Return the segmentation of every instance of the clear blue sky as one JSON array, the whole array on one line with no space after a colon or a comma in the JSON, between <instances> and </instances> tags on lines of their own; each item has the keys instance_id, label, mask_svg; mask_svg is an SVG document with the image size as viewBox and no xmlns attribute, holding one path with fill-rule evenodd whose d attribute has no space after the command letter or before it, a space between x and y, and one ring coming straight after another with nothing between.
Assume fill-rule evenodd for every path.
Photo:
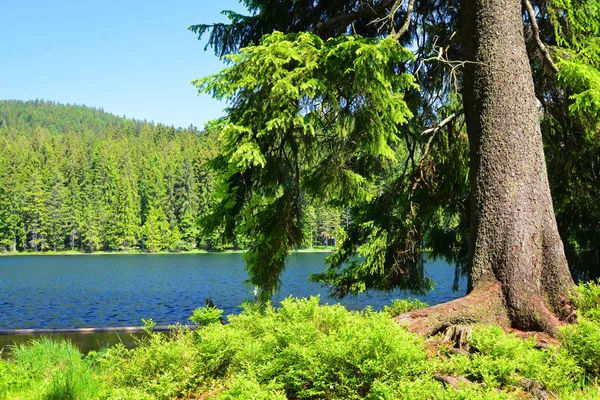
<instances>
[{"instance_id":1,"label":"clear blue sky","mask_svg":"<svg viewBox=\"0 0 600 400\"><path fill-rule=\"evenodd\" d=\"M64 0L0 0L0 99L41 99L103 108L108 112L133 118L186 127L193 124L201 128L205 122L221 115L224 105L204 95L198 97L197 90L189 83L193 79L216 72L224 66L210 50L204 51L205 41L199 42L195 34L187 30L188 25L224 21L219 11L226 9L244 11L238 0L172 0L168 1L148 0L106 0L100 1Z\"/></svg>"}]
</instances>

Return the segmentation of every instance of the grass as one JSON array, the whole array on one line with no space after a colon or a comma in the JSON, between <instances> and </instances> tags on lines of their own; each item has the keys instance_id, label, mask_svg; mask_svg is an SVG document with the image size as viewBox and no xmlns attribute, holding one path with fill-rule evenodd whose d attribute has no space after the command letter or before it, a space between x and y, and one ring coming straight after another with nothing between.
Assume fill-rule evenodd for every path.
<instances>
[{"instance_id":1,"label":"grass","mask_svg":"<svg viewBox=\"0 0 600 400\"><path fill-rule=\"evenodd\" d=\"M154 333L139 340L136 348L129 350L120 344L98 353L92 352L85 357L67 342L45 339L15 348L11 360L0 361L0 399L278 399L531 399L531 384L562 399L596 399L600 393L600 330L597 318L600 305L600 285L593 283L578 287L578 301L581 323L563 329L559 347L537 348L533 340L523 340L492 326L475 327L469 342L471 352L456 354L447 345L435 345L397 326L389 316L424 306L417 301L396 301L379 313L369 309L360 312L350 311L339 305L321 306L318 298L284 300L280 309L269 307L263 312L248 305L240 315L230 315L228 325L220 325L218 312L213 309L196 310L193 317L205 324L194 331L179 326L170 334ZM460 377L458 388L442 383L440 377Z\"/></svg>"}]
</instances>

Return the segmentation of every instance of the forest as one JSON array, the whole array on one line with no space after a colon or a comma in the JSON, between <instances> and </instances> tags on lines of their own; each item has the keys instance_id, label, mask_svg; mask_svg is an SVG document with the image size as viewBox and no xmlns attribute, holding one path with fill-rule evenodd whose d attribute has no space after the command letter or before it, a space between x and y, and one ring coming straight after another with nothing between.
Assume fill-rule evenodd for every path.
<instances>
[{"instance_id":1,"label":"forest","mask_svg":"<svg viewBox=\"0 0 600 400\"><path fill-rule=\"evenodd\" d=\"M0 362L0 398L86 398L170 399L175 398L261 399L594 399L600 392L600 279L600 185L600 3L592 0L243 0L244 13L223 10L227 21L188 27L228 64L220 72L193 80L199 92L227 102L226 114L201 129L177 129L118 118L96 110L38 102L4 102L0 126L0 239L5 250L37 251L80 248L84 251L140 249L145 251L241 248L254 298L243 304L241 314L226 316L209 301L188 318L198 326L174 326L169 334L154 332L154 321L144 320L145 335L132 350L120 345L83 355L66 342L41 339L16 348L10 362ZM324 271L310 279L327 286L334 298L374 291L423 293L433 288L424 265L430 257L444 259L468 279L466 296L430 306L403 298L377 311L370 307L356 311L310 299L288 298L274 305L290 250L327 242L335 244Z\"/></svg>"},{"instance_id":2,"label":"forest","mask_svg":"<svg viewBox=\"0 0 600 400\"><path fill-rule=\"evenodd\" d=\"M215 178L206 164L214 156L218 146L218 132L210 128L200 130L192 126L184 129L118 117L100 110L77 105L63 105L47 101L5 101L0 101L0 252L21 251L29 252L66 251L170 251L244 249L248 240L242 233L227 241L220 240L219 231L206 232L201 229L201 218L209 213ZM337 230L345 220L345 213L339 209L305 204L306 239L301 247L332 244Z\"/></svg>"}]
</instances>

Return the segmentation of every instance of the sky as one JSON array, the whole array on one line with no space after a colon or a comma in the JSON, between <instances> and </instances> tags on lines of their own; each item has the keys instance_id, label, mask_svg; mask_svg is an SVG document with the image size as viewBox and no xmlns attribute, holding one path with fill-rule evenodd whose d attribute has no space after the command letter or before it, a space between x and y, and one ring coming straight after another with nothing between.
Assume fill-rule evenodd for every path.
<instances>
[{"instance_id":1,"label":"sky","mask_svg":"<svg viewBox=\"0 0 600 400\"><path fill-rule=\"evenodd\" d=\"M212 99L207 95L199 95L190 82L194 79L217 72L224 66L211 50L204 51L205 40L200 42L195 34L187 29L189 25L226 21L220 12L225 9L245 12L238 0L172 0L168 1L148 0L108 0L98 1L66 0L0 0L0 99L32 100L37 99L51 100L65 104L83 104L122 116L180 127L187 127L192 124L200 128L208 121L222 115L225 104Z\"/></svg>"}]
</instances>

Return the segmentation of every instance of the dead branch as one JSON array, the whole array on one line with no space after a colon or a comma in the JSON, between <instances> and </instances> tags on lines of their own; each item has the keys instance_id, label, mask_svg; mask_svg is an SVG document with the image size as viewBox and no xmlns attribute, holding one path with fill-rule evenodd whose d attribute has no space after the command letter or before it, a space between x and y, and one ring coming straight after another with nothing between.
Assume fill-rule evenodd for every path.
<instances>
[{"instance_id":1,"label":"dead branch","mask_svg":"<svg viewBox=\"0 0 600 400\"><path fill-rule=\"evenodd\" d=\"M547 63L556 74L560 71L554 62L545 44L541 40L540 35L540 31L536 19L535 12L531 3L529 0L522 0L523 6L527 12L530 23L535 41L538 47L544 58Z\"/></svg>"},{"instance_id":2,"label":"dead branch","mask_svg":"<svg viewBox=\"0 0 600 400\"><path fill-rule=\"evenodd\" d=\"M409 0L407 8L407 10L404 22L400 29L399 28L398 32L392 33L395 39L398 40L405 34L410 26L411 19L412 13L414 6L414 0Z\"/></svg>"}]
</instances>

